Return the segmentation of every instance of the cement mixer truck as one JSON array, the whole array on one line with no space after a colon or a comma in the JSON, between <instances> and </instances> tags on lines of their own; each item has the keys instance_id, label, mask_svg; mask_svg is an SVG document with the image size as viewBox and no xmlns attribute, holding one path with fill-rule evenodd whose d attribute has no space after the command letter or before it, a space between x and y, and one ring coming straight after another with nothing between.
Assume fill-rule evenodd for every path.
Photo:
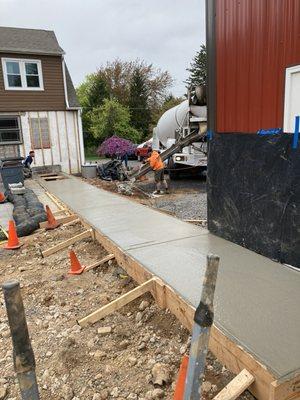
<instances>
[{"instance_id":1,"label":"cement mixer truck","mask_svg":"<svg viewBox=\"0 0 300 400\"><path fill-rule=\"evenodd\" d=\"M153 131L153 137L152 148L161 150L161 159L167 162L167 167L170 179L176 179L184 171L190 171L195 170L200 173L206 171L207 167L207 144L206 137L207 117L206 96L205 87L200 86L188 92L188 98L178 105L168 110L162 115ZM150 171L150 167L146 164L140 171L132 175L132 178L137 178L145 174Z\"/></svg>"}]
</instances>

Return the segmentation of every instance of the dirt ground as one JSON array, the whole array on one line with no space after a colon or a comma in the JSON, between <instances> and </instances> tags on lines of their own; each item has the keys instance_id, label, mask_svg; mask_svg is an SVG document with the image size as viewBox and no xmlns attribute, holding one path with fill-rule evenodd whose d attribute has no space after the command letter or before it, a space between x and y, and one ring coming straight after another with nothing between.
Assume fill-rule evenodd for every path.
<instances>
[{"instance_id":1,"label":"dirt ground","mask_svg":"<svg viewBox=\"0 0 300 400\"><path fill-rule=\"evenodd\" d=\"M37 377L42 400L128 399L132 400L172 398L182 357L189 349L190 337L188 331L166 310L159 309L149 294L145 295L118 311L89 327L81 328L76 321L135 287L135 284L114 261L110 261L103 266L78 276L68 275L69 263L68 248L43 259L40 252L83 231L83 227L79 223L49 231L41 230L26 238L21 249L14 251L7 251L0 247L0 257L1 283L14 279L20 282L30 336L35 355ZM16 400L20 397L18 385L13 366L12 345L3 296L1 293L0 302L0 399ZM234 376L209 353L207 360L207 368L202 399L212 399ZM88 239L79 242L72 246L82 263L88 265L104 257L108 253L98 244ZM100 327L108 327L112 331L105 334L101 333ZM246 392L239 399L253 399L251 395Z\"/></svg>"},{"instance_id":2,"label":"dirt ground","mask_svg":"<svg viewBox=\"0 0 300 400\"><path fill-rule=\"evenodd\" d=\"M166 177L170 190L170 194L156 196L152 196L155 186L154 177L152 173L148 173L145 180L137 181L132 188L132 195L128 197L129 199L170 214L184 220L192 220L198 225L206 226L207 214L207 208L206 185L205 177L187 177L174 181L170 181L167 174ZM95 186L114 193L118 193L118 182L114 181L105 181L98 178L88 179L82 179Z\"/></svg>"}]
</instances>

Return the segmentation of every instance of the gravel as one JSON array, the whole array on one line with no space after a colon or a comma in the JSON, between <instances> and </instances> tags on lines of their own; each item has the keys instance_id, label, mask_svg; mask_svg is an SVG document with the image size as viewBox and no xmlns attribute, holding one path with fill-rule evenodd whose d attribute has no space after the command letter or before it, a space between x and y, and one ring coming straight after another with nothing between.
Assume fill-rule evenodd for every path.
<instances>
[{"instance_id":1,"label":"gravel","mask_svg":"<svg viewBox=\"0 0 300 400\"><path fill-rule=\"evenodd\" d=\"M156 199L155 204L156 207L165 210L169 211L175 214L177 218L184 219L207 219L207 197L206 193L196 193L188 194L183 195L178 195L174 198L165 196L161 198Z\"/></svg>"}]
</instances>

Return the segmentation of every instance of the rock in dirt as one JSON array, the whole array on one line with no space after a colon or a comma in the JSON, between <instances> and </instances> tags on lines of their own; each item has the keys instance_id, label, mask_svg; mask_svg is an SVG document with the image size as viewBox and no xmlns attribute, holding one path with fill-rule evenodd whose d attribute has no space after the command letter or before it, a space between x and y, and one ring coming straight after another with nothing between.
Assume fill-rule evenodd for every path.
<instances>
[{"instance_id":1,"label":"rock in dirt","mask_svg":"<svg viewBox=\"0 0 300 400\"><path fill-rule=\"evenodd\" d=\"M136 322L140 322L141 321L143 316L142 312L138 312L136 315L136 319L135 317Z\"/></svg>"},{"instance_id":2,"label":"rock in dirt","mask_svg":"<svg viewBox=\"0 0 300 400\"><path fill-rule=\"evenodd\" d=\"M113 398L117 398L119 395L119 389L120 388L117 387L113 388L110 394Z\"/></svg>"},{"instance_id":3,"label":"rock in dirt","mask_svg":"<svg viewBox=\"0 0 300 400\"><path fill-rule=\"evenodd\" d=\"M73 389L69 386L65 384L63 386L62 384L61 391L62 399L67 400L72 400L74 396L74 394Z\"/></svg>"},{"instance_id":4,"label":"rock in dirt","mask_svg":"<svg viewBox=\"0 0 300 400\"><path fill-rule=\"evenodd\" d=\"M211 382L207 381L203 382L203 383L201 387L202 391L206 393L210 391L212 389L212 385Z\"/></svg>"},{"instance_id":5,"label":"rock in dirt","mask_svg":"<svg viewBox=\"0 0 300 400\"><path fill-rule=\"evenodd\" d=\"M98 328L97 332L99 333L97 334L103 335L108 334L112 332L112 328L109 326L107 327L102 327Z\"/></svg>"},{"instance_id":6,"label":"rock in dirt","mask_svg":"<svg viewBox=\"0 0 300 400\"><path fill-rule=\"evenodd\" d=\"M127 397L128 400L137 400L138 399L138 395L134 393L130 393Z\"/></svg>"},{"instance_id":7,"label":"rock in dirt","mask_svg":"<svg viewBox=\"0 0 300 400\"><path fill-rule=\"evenodd\" d=\"M0 388L0 400L4 399L6 397L7 393L7 389L5 388Z\"/></svg>"},{"instance_id":8,"label":"rock in dirt","mask_svg":"<svg viewBox=\"0 0 300 400\"><path fill-rule=\"evenodd\" d=\"M170 382L170 373L169 369L167 365L162 363L157 363L153 366L152 371L152 383L155 385L164 386L162 385L166 384Z\"/></svg>"},{"instance_id":9,"label":"rock in dirt","mask_svg":"<svg viewBox=\"0 0 300 400\"><path fill-rule=\"evenodd\" d=\"M102 359L106 357L106 353L100 350L98 350L94 353L94 357L97 358Z\"/></svg>"},{"instance_id":10,"label":"rock in dirt","mask_svg":"<svg viewBox=\"0 0 300 400\"><path fill-rule=\"evenodd\" d=\"M100 391L100 398L101 400L105 400L109 397L109 393L107 389L104 389Z\"/></svg>"},{"instance_id":11,"label":"rock in dirt","mask_svg":"<svg viewBox=\"0 0 300 400\"><path fill-rule=\"evenodd\" d=\"M154 399L160 399L164 397L164 391L161 389L157 388L153 390L151 394L151 398Z\"/></svg>"},{"instance_id":12,"label":"rock in dirt","mask_svg":"<svg viewBox=\"0 0 300 400\"><path fill-rule=\"evenodd\" d=\"M139 310L142 311L143 311L147 308L149 307L149 302L147 301L142 301L139 306Z\"/></svg>"},{"instance_id":13,"label":"rock in dirt","mask_svg":"<svg viewBox=\"0 0 300 400\"><path fill-rule=\"evenodd\" d=\"M134 357L132 356L128 358L128 361L131 366L132 366L136 365L137 361L138 360Z\"/></svg>"},{"instance_id":14,"label":"rock in dirt","mask_svg":"<svg viewBox=\"0 0 300 400\"><path fill-rule=\"evenodd\" d=\"M124 340L119 343L119 348L122 350L126 349L129 345L130 344L128 340Z\"/></svg>"}]
</instances>

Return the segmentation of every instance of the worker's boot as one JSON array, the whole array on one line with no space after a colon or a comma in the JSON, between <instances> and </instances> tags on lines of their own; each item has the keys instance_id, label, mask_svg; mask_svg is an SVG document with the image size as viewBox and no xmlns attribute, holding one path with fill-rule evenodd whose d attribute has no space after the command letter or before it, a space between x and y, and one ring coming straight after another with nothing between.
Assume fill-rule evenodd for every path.
<instances>
[{"instance_id":1,"label":"worker's boot","mask_svg":"<svg viewBox=\"0 0 300 400\"><path fill-rule=\"evenodd\" d=\"M160 190L156 190L152 193L156 195L161 194L161 191Z\"/></svg>"},{"instance_id":2,"label":"worker's boot","mask_svg":"<svg viewBox=\"0 0 300 400\"><path fill-rule=\"evenodd\" d=\"M166 194L170 194L169 188L166 188L165 191Z\"/></svg>"}]
</instances>

